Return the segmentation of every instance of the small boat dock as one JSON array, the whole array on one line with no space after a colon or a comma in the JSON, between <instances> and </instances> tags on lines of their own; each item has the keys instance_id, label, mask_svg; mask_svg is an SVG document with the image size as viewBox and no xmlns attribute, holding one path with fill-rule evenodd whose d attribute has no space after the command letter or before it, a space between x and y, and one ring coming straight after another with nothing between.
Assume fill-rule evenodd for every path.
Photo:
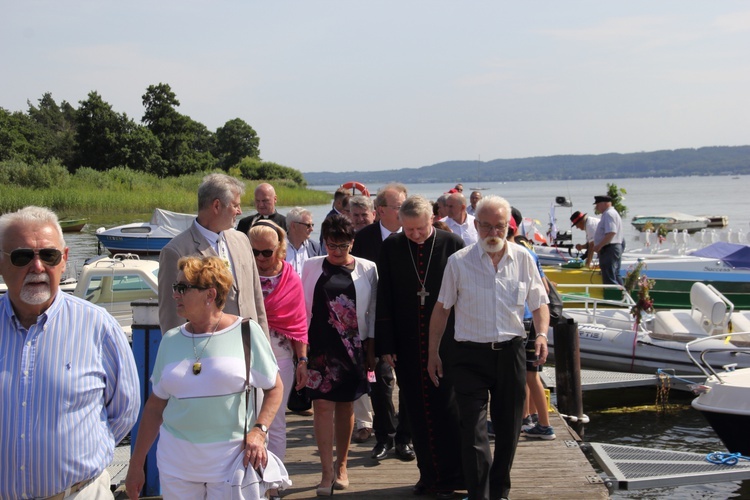
<instances>
[{"instance_id":1,"label":"small boat dock","mask_svg":"<svg viewBox=\"0 0 750 500\"><path fill-rule=\"evenodd\" d=\"M545 498L568 499L605 499L610 497L603 480L594 469L579 446L579 439L556 412L550 412L550 419L558 439L549 441L520 437L519 443L512 471L512 498L516 500ZM349 460L350 489L334 492L334 498L355 498L359 500L384 499L413 499L412 487L420 479L416 461L402 462L392 454L378 463L370 458L370 452L376 441L373 436L368 442L361 444L352 443ZM320 465L313 433L313 418L287 412L287 433L288 445L285 463L294 485L284 492L283 498L287 500L316 498L315 489L320 480ZM113 483L123 481L127 470L122 463L113 465ZM118 500L127 498L124 492L124 485L120 485L115 495ZM454 498L459 499L465 497L465 492L457 492ZM127 459L129 449L120 459Z\"/></svg>"}]
</instances>

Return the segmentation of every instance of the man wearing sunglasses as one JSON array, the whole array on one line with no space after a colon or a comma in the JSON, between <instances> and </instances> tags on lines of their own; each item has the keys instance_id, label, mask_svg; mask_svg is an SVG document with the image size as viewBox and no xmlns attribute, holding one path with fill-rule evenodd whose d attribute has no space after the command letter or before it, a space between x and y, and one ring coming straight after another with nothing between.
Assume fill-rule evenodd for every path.
<instances>
[{"instance_id":1,"label":"man wearing sunglasses","mask_svg":"<svg viewBox=\"0 0 750 500\"><path fill-rule=\"evenodd\" d=\"M178 271L177 262L181 257L193 255L221 257L232 271L234 282L226 300L225 313L253 319L260 324L268 337L268 329L265 308L256 265L247 235L234 230L237 216L241 214L241 197L245 190L244 183L236 178L219 173L206 175L198 190L198 215L191 227L176 236L162 249L159 259L159 316L161 331L165 332L186 322L177 313L175 302L172 298L172 284L176 282Z\"/></svg>"},{"instance_id":2,"label":"man wearing sunglasses","mask_svg":"<svg viewBox=\"0 0 750 500\"><path fill-rule=\"evenodd\" d=\"M0 455L0 498L62 498L75 494L88 498L113 498L106 468L112 460L116 444L123 439L135 424L140 404L139 383L131 348L119 324L106 311L83 300L59 291L59 283L66 266L68 253L56 215L48 209L31 206L0 217L0 272L9 290L0 299Z\"/></svg>"}]
</instances>

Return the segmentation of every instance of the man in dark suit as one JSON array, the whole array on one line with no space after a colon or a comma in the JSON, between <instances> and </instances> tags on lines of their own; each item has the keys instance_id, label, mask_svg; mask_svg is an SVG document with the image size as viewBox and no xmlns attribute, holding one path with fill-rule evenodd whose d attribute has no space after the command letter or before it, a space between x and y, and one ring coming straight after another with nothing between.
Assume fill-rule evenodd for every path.
<instances>
[{"instance_id":1,"label":"man in dark suit","mask_svg":"<svg viewBox=\"0 0 750 500\"><path fill-rule=\"evenodd\" d=\"M286 231L287 229L285 217L276 211L277 196L272 185L267 183L261 183L256 188L254 192L254 202L257 213L251 216L241 219L237 226L237 230L243 234L247 235L247 232L250 228L257 220L262 219L271 220Z\"/></svg>"},{"instance_id":2,"label":"man in dark suit","mask_svg":"<svg viewBox=\"0 0 750 500\"><path fill-rule=\"evenodd\" d=\"M224 311L228 313L251 318L258 322L268 336L268 328L263 298L256 265L248 237L233 229L237 215L241 214L241 197L244 192L244 184L239 180L224 174L210 174L204 178L198 190L198 215L191 227L175 237L162 249L159 259L160 264L158 277L159 299L159 321L162 332L183 324L186 319L178 317L171 287L178 274L177 262L181 257L191 255L218 256L225 260L234 277L234 283L228 294Z\"/></svg>"},{"instance_id":3,"label":"man in dark suit","mask_svg":"<svg viewBox=\"0 0 750 500\"><path fill-rule=\"evenodd\" d=\"M373 427L377 442L370 456L376 460L384 459L395 443L397 457L405 461L413 460L416 456L410 444L411 438L408 428L408 417L403 399L399 399L399 418L397 419L392 397L395 381L393 368L381 359L375 364L374 346L371 342L368 346L368 364L375 367L376 382L371 386L371 396L374 416ZM382 186L375 199L375 208L379 215L379 221L363 228L356 234L351 254L377 263L383 241L392 234L399 233L401 226L398 215L401 204L406 200L407 189L401 184L394 183Z\"/></svg>"}]
</instances>

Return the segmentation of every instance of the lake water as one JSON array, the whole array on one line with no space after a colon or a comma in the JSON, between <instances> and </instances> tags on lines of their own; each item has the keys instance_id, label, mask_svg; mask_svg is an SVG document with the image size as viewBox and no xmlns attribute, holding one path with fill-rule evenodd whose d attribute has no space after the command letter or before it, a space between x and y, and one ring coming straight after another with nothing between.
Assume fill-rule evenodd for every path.
<instances>
[{"instance_id":1,"label":"lake water","mask_svg":"<svg viewBox=\"0 0 750 500\"><path fill-rule=\"evenodd\" d=\"M585 440L590 441L706 453L725 450L718 438L699 413L689 407L693 395L672 391L670 401L673 405L670 413L663 415L654 412L655 388L634 388L625 390L588 392L584 394L584 411L592 419L585 429ZM699 215L728 215L731 231L741 230L746 234L750 233L750 213L746 196L748 177L717 176L712 177L657 178L651 179L619 179L613 182L627 191L624 201L629 210L625 228L629 248L640 246L637 240L638 234L628 222L632 216L676 211ZM543 227L547 227L551 203L559 196L567 197L574 205L570 208L556 208L559 230L570 230L569 217L576 210L593 214L593 196L606 193L607 180L578 180L505 183L484 183L478 186L465 184L464 194L468 196L473 187L483 187L482 193L504 196L527 217L538 219ZM682 498L686 499L725 498L750 498L750 481L744 481L613 493L613 498ZM97 254L97 242L93 233L97 226L96 217L90 216L94 223L87 226L84 233L66 235L66 242L70 246L72 268L77 268L84 259ZM433 200L452 187L450 183L434 184L406 184L410 194L421 194ZM316 225L314 238L318 237L320 223L330 209L330 204L309 207ZM583 231L573 230L574 242L583 242ZM333 192L337 186L316 186L312 188ZM286 213L288 207L278 206L279 213ZM370 193L376 193L378 186L370 185ZM244 215L252 214L254 210L247 208ZM134 221L126 220L106 227Z\"/></svg>"}]
</instances>

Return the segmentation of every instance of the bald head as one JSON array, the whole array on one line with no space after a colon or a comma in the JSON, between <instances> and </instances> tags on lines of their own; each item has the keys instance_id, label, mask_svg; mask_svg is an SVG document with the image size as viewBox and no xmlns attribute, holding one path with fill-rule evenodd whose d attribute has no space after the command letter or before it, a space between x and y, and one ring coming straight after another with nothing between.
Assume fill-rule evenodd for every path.
<instances>
[{"instance_id":1,"label":"bald head","mask_svg":"<svg viewBox=\"0 0 750 500\"><path fill-rule=\"evenodd\" d=\"M277 197L273 186L267 183L261 183L256 188L254 192L254 201L257 212L262 215L266 216L270 216L276 211L275 206L277 201Z\"/></svg>"}]
</instances>

